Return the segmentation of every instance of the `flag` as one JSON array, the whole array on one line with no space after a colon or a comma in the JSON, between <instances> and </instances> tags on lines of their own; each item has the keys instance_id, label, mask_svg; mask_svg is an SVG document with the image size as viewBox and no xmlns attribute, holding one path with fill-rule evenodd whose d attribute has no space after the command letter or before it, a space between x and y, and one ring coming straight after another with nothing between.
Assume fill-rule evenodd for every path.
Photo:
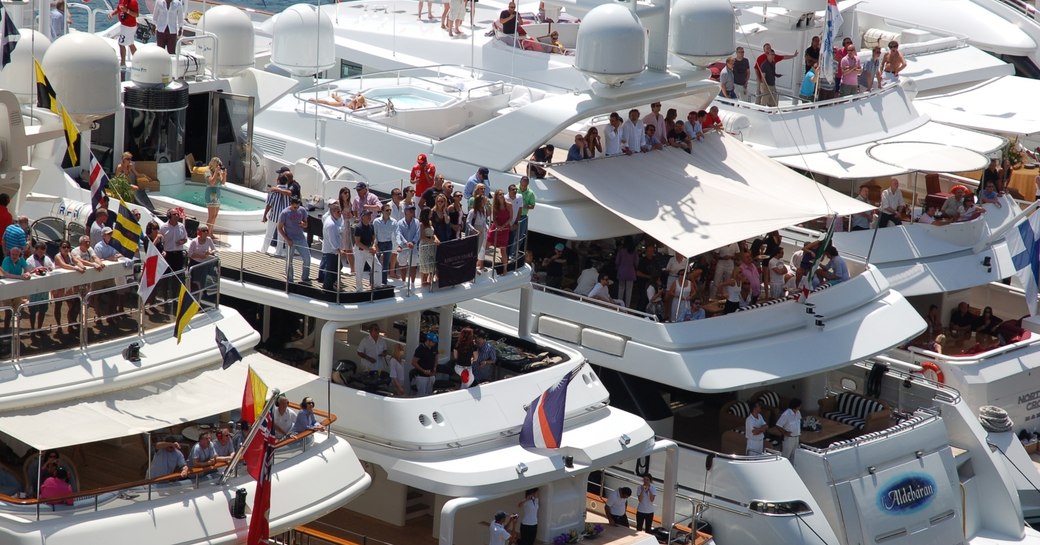
<instances>
[{"instance_id":1,"label":"flag","mask_svg":"<svg viewBox=\"0 0 1040 545\"><path fill-rule=\"evenodd\" d=\"M567 388L569 383L583 366L579 365L562 378L559 383L552 386L531 402L520 432L520 446L527 448L546 448L555 449L560 447L564 423Z\"/></svg>"},{"instance_id":2,"label":"flag","mask_svg":"<svg viewBox=\"0 0 1040 545\"><path fill-rule=\"evenodd\" d=\"M248 371L247 379L243 395L241 411L241 418L247 421L251 424L256 421L262 411L267 397L268 387L258 375L250 367Z\"/></svg>"},{"instance_id":3,"label":"flag","mask_svg":"<svg viewBox=\"0 0 1040 545\"><path fill-rule=\"evenodd\" d=\"M467 388L473 384L475 377L470 366L464 366L459 374L462 388Z\"/></svg>"},{"instance_id":4,"label":"flag","mask_svg":"<svg viewBox=\"0 0 1040 545\"><path fill-rule=\"evenodd\" d=\"M89 184L91 195L92 210L96 210L99 206L101 199L105 194L109 181L109 177L91 151L89 177Z\"/></svg>"},{"instance_id":5,"label":"flag","mask_svg":"<svg viewBox=\"0 0 1040 545\"><path fill-rule=\"evenodd\" d=\"M111 246L121 253L125 258L132 259L136 256L142 234L142 229L137 219L124 201L120 200L120 206L113 229Z\"/></svg>"},{"instance_id":6,"label":"flag","mask_svg":"<svg viewBox=\"0 0 1040 545\"><path fill-rule=\"evenodd\" d=\"M223 363L222 368L226 370L234 363L243 359L239 352L227 338L225 334L217 326L216 331L216 342L222 357Z\"/></svg>"},{"instance_id":7,"label":"flag","mask_svg":"<svg viewBox=\"0 0 1040 545\"><path fill-rule=\"evenodd\" d=\"M270 536L269 517L271 490L271 476L273 465L275 437L273 431L273 415L268 411L261 427L247 450L247 468L257 481L250 523L247 538L247 545L258 545L267 543ZM258 455L250 464L249 452L255 450Z\"/></svg>"},{"instance_id":8,"label":"flag","mask_svg":"<svg viewBox=\"0 0 1040 545\"><path fill-rule=\"evenodd\" d=\"M11 55L20 37L20 34L7 9L2 9L2 15L3 23L2 37L0 37L0 70L11 62Z\"/></svg>"},{"instance_id":9,"label":"flag","mask_svg":"<svg viewBox=\"0 0 1040 545\"><path fill-rule=\"evenodd\" d=\"M147 301L158 282L169 267L165 259L163 258L155 244L150 244L142 264L141 275L139 280L138 293L143 305Z\"/></svg>"},{"instance_id":10,"label":"flag","mask_svg":"<svg viewBox=\"0 0 1040 545\"><path fill-rule=\"evenodd\" d=\"M201 308L197 301L192 297L182 282L176 308L175 334L179 345L182 335L188 324L192 318Z\"/></svg>"},{"instance_id":11,"label":"flag","mask_svg":"<svg viewBox=\"0 0 1040 545\"><path fill-rule=\"evenodd\" d=\"M44 73L41 64L34 59L38 107L49 109L61 117L64 127L68 158L74 166L78 164L78 158L74 147L80 133L68 113L58 100L54 89Z\"/></svg>"},{"instance_id":12,"label":"flag","mask_svg":"<svg viewBox=\"0 0 1040 545\"><path fill-rule=\"evenodd\" d=\"M1040 242L1037 235L1040 231L1040 214L1034 212L1009 232L1006 240L1018 278L1025 291L1025 296L1028 312L1032 316L1037 314L1037 308L1038 286L1040 286Z\"/></svg>"},{"instance_id":13,"label":"flag","mask_svg":"<svg viewBox=\"0 0 1040 545\"><path fill-rule=\"evenodd\" d=\"M840 27L843 23L843 18L835 0L828 0L825 16L826 28L824 35L824 43L821 49L820 62L820 75L822 79L833 83L836 72L834 53L834 42Z\"/></svg>"},{"instance_id":14,"label":"flag","mask_svg":"<svg viewBox=\"0 0 1040 545\"><path fill-rule=\"evenodd\" d=\"M831 220L826 233L815 251L815 256L809 271L802 278L799 284L800 293L798 301L804 303L807 299L811 291L812 282L815 277L823 257L828 247L830 246L835 226L838 222L838 217L834 216Z\"/></svg>"}]
</instances>

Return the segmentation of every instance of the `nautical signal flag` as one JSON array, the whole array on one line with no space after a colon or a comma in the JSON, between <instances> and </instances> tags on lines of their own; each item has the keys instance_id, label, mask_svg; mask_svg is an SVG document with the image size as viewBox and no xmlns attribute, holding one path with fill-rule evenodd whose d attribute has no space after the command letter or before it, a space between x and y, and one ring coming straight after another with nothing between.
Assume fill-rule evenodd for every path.
<instances>
[{"instance_id":1,"label":"nautical signal flag","mask_svg":"<svg viewBox=\"0 0 1040 545\"><path fill-rule=\"evenodd\" d=\"M1008 249L1010 251L1017 276L1025 291L1025 299L1030 316L1037 315L1038 284L1040 284L1040 214L1034 211L1029 217L1021 221L1016 228L1009 231L1006 238Z\"/></svg>"},{"instance_id":2,"label":"nautical signal flag","mask_svg":"<svg viewBox=\"0 0 1040 545\"><path fill-rule=\"evenodd\" d=\"M216 342L223 361L222 368L226 370L234 363L242 360L242 357L237 349L227 338L225 334L217 326L216 331Z\"/></svg>"},{"instance_id":3,"label":"nautical signal flag","mask_svg":"<svg viewBox=\"0 0 1040 545\"><path fill-rule=\"evenodd\" d=\"M255 422L263 410L267 398L268 388L261 378L250 367L248 371L247 379L243 396L241 411L241 418L247 421L251 424Z\"/></svg>"},{"instance_id":4,"label":"nautical signal flag","mask_svg":"<svg viewBox=\"0 0 1040 545\"><path fill-rule=\"evenodd\" d=\"M37 101L39 107L48 109L58 115L62 120L67 146L67 154L72 165L78 165L78 158L75 148L75 144L79 136L79 132L68 113L58 100L56 92L46 76L39 62L34 59L35 73L37 89Z\"/></svg>"},{"instance_id":5,"label":"nautical signal flag","mask_svg":"<svg viewBox=\"0 0 1040 545\"><path fill-rule=\"evenodd\" d=\"M192 318L201 308L197 301L192 296L182 282L179 292L176 312L175 333L178 345L181 341L182 335L188 324Z\"/></svg>"},{"instance_id":6,"label":"nautical signal flag","mask_svg":"<svg viewBox=\"0 0 1040 545\"><path fill-rule=\"evenodd\" d=\"M273 413L268 411L258 432L248 447L244 456L248 471L257 480L250 523L247 538L247 545L259 545L268 543L270 535L269 518L271 491L271 474L273 469L274 447L275 442Z\"/></svg>"},{"instance_id":7,"label":"nautical signal flag","mask_svg":"<svg viewBox=\"0 0 1040 545\"><path fill-rule=\"evenodd\" d=\"M143 305L143 303L147 302L152 292L169 267L167 262L162 256L155 244L150 244L147 252L142 263L141 275L139 280L138 293Z\"/></svg>"},{"instance_id":8,"label":"nautical signal flag","mask_svg":"<svg viewBox=\"0 0 1040 545\"><path fill-rule=\"evenodd\" d=\"M137 254L142 234L142 229L140 224L126 203L120 200L120 206L113 229L111 246L121 253L126 258L133 259Z\"/></svg>"},{"instance_id":9,"label":"nautical signal flag","mask_svg":"<svg viewBox=\"0 0 1040 545\"><path fill-rule=\"evenodd\" d=\"M89 184L91 195L92 210L96 210L99 206L101 199L105 194L109 181L109 177L91 151L89 177Z\"/></svg>"},{"instance_id":10,"label":"nautical signal flag","mask_svg":"<svg viewBox=\"0 0 1040 545\"><path fill-rule=\"evenodd\" d=\"M3 9L2 12L2 37L0 37L0 68L2 68L11 62L11 57L12 53L15 48L20 37L20 34L13 20L10 18L8 9Z\"/></svg>"},{"instance_id":11,"label":"nautical signal flag","mask_svg":"<svg viewBox=\"0 0 1040 545\"><path fill-rule=\"evenodd\" d=\"M535 399L529 406L520 433L520 446L527 448L548 448L553 449L560 448L564 424L567 389L570 382L583 366L582 364L566 374L558 383L552 386Z\"/></svg>"}]
</instances>

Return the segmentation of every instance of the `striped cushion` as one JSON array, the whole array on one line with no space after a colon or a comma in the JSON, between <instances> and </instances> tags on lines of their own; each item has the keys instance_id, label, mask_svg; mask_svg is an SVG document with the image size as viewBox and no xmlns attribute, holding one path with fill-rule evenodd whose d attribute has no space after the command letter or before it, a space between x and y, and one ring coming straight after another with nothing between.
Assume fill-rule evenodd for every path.
<instances>
[{"instance_id":1,"label":"striped cushion","mask_svg":"<svg viewBox=\"0 0 1040 545\"><path fill-rule=\"evenodd\" d=\"M780 404L780 396L775 392L771 391L767 391L760 396L758 400L763 406L768 407L779 408Z\"/></svg>"},{"instance_id":2,"label":"striped cushion","mask_svg":"<svg viewBox=\"0 0 1040 545\"><path fill-rule=\"evenodd\" d=\"M843 392L838 395L837 404L838 412L856 416L862 418L871 413L880 411L884 409L883 405L877 402L849 392Z\"/></svg>"},{"instance_id":3,"label":"striped cushion","mask_svg":"<svg viewBox=\"0 0 1040 545\"><path fill-rule=\"evenodd\" d=\"M865 426L865 419L841 412L832 412L824 414L825 418L839 422L848 425L852 426L858 430L862 430Z\"/></svg>"},{"instance_id":4,"label":"striped cushion","mask_svg":"<svg viewBox=\"0 0 1040 545\"><path fill-rule=\"evenodd\" d=\"M750 413L750 409L749 405L745 402L741 401L737 401L729 406L728 413L735 415L742 418L747 417Z\"/></svg>"}]
</instances>

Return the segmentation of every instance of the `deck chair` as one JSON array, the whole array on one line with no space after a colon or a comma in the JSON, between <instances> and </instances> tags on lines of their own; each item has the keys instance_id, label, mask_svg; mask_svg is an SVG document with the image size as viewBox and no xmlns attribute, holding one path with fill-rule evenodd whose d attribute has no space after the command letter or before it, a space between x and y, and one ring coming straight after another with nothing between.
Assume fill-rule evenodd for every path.
<instances>
[{"instance_id":1,"label":"deck chair","mask_svg":"<svg viewBox=\"0 0 1040 545\"><path fill-rule=\"evenodd\" d=\"M942 191L940 181L939 174L935 173L930 173L925 176L926 186L926 193L925 208L932 207L941 208L951 193Z\"/></svg>"}]
</instances>

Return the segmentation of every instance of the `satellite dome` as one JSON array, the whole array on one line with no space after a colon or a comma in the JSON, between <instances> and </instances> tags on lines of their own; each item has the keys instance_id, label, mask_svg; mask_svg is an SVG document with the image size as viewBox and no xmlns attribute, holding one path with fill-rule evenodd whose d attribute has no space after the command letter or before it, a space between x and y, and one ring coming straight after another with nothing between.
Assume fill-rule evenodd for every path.
<instances>
[{"instance_id":1,"label":"satellite dome","mask_svg":"<svg viewBox=\"0 0 1040 545\"><path fill-rule=\"evenodd\" d=\"M145 44L134 54L130 77L135 84L144 87L151 86L160 87L169 83L173 78L173 57L164 49L152 44Z\"/></svg>"},{"instance_id":2,"label":"satellite dome","mask_svg":"<svg viewBox=\"0 0 1040 545\"><path fill-rule=\"evenodd\" d=\"M707 66L732 54L735 50L735 17L732 6L728 0L675 0L672 6L670 23L669 50L676 55L696 66Z\"/></svg>"},{"instance_id":3,"label":"satellite dome","mask_svg":"<svg viewBox=\"0 0 1040 545\"><path fill-rule=\"evenodd\" d=\"M334 31L332 22L328 15L309 4L295 4L278 14L273 22L271 62L295 75L308 75L323 71L336 65Z\"/></svg>"},{"instance_id":4,"label":"satellite dome","mask_svg":"<svg viewBox=\"0 0 1040 545\"><path fill-rule=\"evenodd\" d=\"M602 4L590 10L579 26L576 42L576 55L574 66L584 74L606 85L619 85L624 81L641 73L645 69L647 54L647 34L637 15L631 10L620 4Z\"/></svg>"},{"instance_id":5,"label":"satellite dome","mask_svg":"<svg viewBox=\"0 0 1040 545\"><path fill-rule=\"evenodd\" d=\"M51 44L50 40L38 31L26 29L18 29L20 36L17 47L11 52L11 62L0 71L0 88L7 89L13 92L21 104L36 103L36 85L32 63L33 58L42 59Z\"/></svg>"},{"instance_id":6,"label":"satellite dome","mask_svg":"<svg viewBox=\"0 0 1040 545\"><path fill-rule=\"evenodd\" d=\"M229 5L220 5L207 10L198 24L199 28L217 36L218 40L217 54L218 58L214 59L212 48L203 40L197 42L206 59L208 65L214 68L214 76L232 76L254 65L254 32L252 23L248 15L240 9Z\"/></svg>"},{"instance_id":7,"label":"satellite dome","mask_svg":"<svg viewBox=\"0 0 1040 545\"><path fill-rule=\"evenodd\" d=\"M99 36L90 33L76 32L58 38L48 49L41 64L59 99L70 115L80 124L107 116L118 110L121 96L118 58L109 42Z\"/></svg>"}]
</instances>

